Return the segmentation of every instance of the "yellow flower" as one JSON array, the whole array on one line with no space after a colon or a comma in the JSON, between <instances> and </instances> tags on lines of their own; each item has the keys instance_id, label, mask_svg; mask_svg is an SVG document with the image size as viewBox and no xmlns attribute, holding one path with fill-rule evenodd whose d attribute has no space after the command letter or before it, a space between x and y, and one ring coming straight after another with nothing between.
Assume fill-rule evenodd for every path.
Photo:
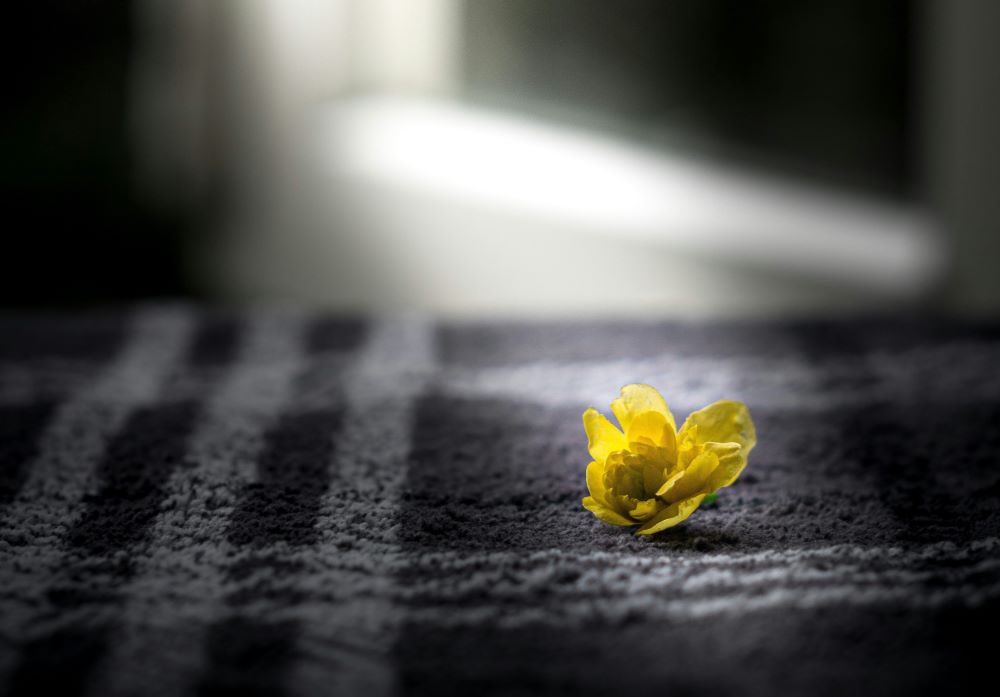
<instances>
[{"instance_id":1,"label":"yellow flower","mask_svg":"<svg viewBox=\"0 0 1000 697\"><path fill-rule=\"evenodd\" d=\"M582 415L592 461L587 467L586 478L590 495L583 499L583 506L606 523L625 526L639 525L638 534L650 535L678 524L691 515L708 495L733 483L746 465L749 452L756 445L756 432L746 405L736 401L719 401L691 414L679 431L665 400L655 388L644 384L631 384L622 388L620 395L610 405L621 426L621 431L595 409L590 408Z\"/></svg>"}]
</instances>

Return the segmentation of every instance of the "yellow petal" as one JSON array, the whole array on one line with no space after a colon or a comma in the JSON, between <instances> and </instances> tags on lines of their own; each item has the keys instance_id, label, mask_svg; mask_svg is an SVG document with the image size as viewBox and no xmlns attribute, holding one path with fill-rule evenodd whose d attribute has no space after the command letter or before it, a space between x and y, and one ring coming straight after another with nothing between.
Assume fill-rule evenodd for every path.
<instances>
[{"instance_id":1,"label":"yellow petal","mask_svg":"<svg viewBox=\"0 0 1000 697\"><path fill-rule=\"evenodd\" d=\"M736 442L740 444L745 457L756 443L755 428L746 405L739 401L722 400L714 403L690 415L681 429L679 440L683 440L689 429L696 429L695 441L700 444L709 442L722 443Z\"/></svg>"},{"instance_id":2,"label":"yellow petal","mask_svg":"<svg viewBox=\"0 0 1000 697\"><path fill-rule=\"evenodd\" d=\"M631 443L636 442L642 442L642 439L647 439L656 446L666 448L672 453L676 448L676 432L673 424L663 413L655 411L647 411L635 416L626 428L627 441Z\"/></svg>"},{"instance_id":3,"label":"yellow petal","mask_svg":"<svg viewBox=\"0 0 1000 697\"><path fill-rule=\"evenodd\" d=\"M608 419L594 409L590 408L583 413L583 422L588 438L588 449L594 460L603 461L613 452L626 449L627 443L623 433L616 428Z\"/></svg>"},{"instance_id":4,"label":"yellow petal","mask_svg":"<svg viewBox=\"0 0 1000 697\"><path fill-rule=\"evenodd\" d=\"M630 526L636 524L623 516L598 502L592 497L588 497L583 498L582 503L585 508L593 513L596 517L605 522L610 524L622 526Z\"/></svg>"},{"instance_id":5,"label":"yellow petal","mask_svg":"<svg viewBox=\"0 0 1000 697\"><path fill-rule=\"evenodd\" d=\"M721 462L723 459L738 455L742 452L740 444L736 442L726 442L722 443L714 442L706 442L701 445L702 452L714 452Z\"/></svg>"},{"instance_id":6,"label":"yellow petal","mask_svg":"<svg viewBox=\"0 0 1000 697\"><path fill-rule=\"evenodd\" d=\"M669 449L649 443L646 439L636 442L629 442L628 448L631 453L656 464L662 469L672 469L676 463L676 453L673 449Z\"/></svg>"},{"instance_id":7,"label":"yellow petal","mask_svg":"<svg viewBox=\"0 0 1000 697\"><path fill-rule=\"evenodd\" d=\"M704 446L706 450L712 450L719 457L719 464L709 478L705 489L710 492L728 486L736 480L747 464L747 457L737 443L730 443L721 444L716 443L706 443Z\"/></svg>"},{"instance_id":8,"label":"yellow petal","mask_svg":"<svg viewBox=\"0 0 1000 697\"><path fill-rule=\"evenodd\" d=\"M680 477L674 476L657 492L658 496L671 503L678 502L696 495L709 493L706 487L712 474L719 464L719 458L714 452L706 451L696 457Z\"/></svg>"},{"instance_id":9,"label":"yellow petal","mask_svg":"<svg viewBox=\"0 0 1000 697\"><path fill-rule=\"evenodd\" d=\"M642 525L636 532L643 535L650 535L676 525L683 521L693 513L699 506L704 498L703 494L673 504L668 507Z\"/></svg>"},{"instance_id":10,"label":"yellow petal","mask_svg":"<svg viewBox=\"0 0 1000 697\"><path fill-rule=\"evenodd\" d=\"M624 386L621 390L621 396L612 401L611 408L623 429L627 432L634 418L641 414L651 411L663 414L669 424L676 430L676 426L674 418L661 394L653 387L643 384L632 384Z\"/></svg>"},{"instance_id":11,"label":"yellow petal","mask_svg":"<svg viewBox=\"0 0 1000 697\"><path fill-rule=\"evenodd\" d=\"M606 494L606 489L604 485L604 467L603 462L593 461L587 466L586 473L586 480L589 492L598 501L604 501Z\"/></svg>"},{"instance_id":12,"label":"yellow petal","mask_svg":"<svg viewBox=\"0 0 1000 697\"><path fill-rule=\"evenodd\" d=\"M684 475L684 470L679 470L668 477L662 486L656 491L656 496L662 497L666 491L670 490Z\"/></svg>"},{"instance_id":13,"label":"yellow petal","mask_svg":"<svg viewBox=\"0 0 1000 697\"><path fill-rule=\"evenodd\" d=\"M636 521L640 522L648 519L658 512L662 508L663 504L656 499L652 498L644 501L638 502L635 506L629 513L629 517Z\"/></svg>"}]
</instances>

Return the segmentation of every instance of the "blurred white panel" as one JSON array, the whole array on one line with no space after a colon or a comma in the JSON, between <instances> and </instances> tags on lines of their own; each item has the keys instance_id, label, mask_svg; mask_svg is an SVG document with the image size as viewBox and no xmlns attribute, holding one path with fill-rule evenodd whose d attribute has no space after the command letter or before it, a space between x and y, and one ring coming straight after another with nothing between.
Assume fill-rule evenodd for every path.
<instances>
[{"instance_id":1,"label":"blurred white panel","mask_svg":"<svg viewBox=\"0 0 1000 697\"><path fill-rule=\"evenodd\" d=\"M450 203L473 204L527 218L583 228L624 241L635 240L770 270L795 273L897 296L912 296L928 288L940 271L943 254L927 218L920 211L723 169L661 153L652 153L615 140L480 110L456 103L379 96L338 104L326 110L322 123L322 151L327 171L337 177L379 184L434 197L444 208Z\"/></svg>"},{"instance_id":2,"label":"blurred white panel","mask_svg":"<svg viewBox=\"0 0 1000 697\"><path fill-rule=\"evenodd\" d=\"M938 241L927 218L919 211L717 167L593 134L477 109L461 103L392 97L361 97L322 106L298 131L299 165L266 208L252 207L231 223L238 244L224 253L228 266L224 287L238 296L303 298L336 307L363 310L414 309L455 316L757 316L854 311L870 312L917 306L931 294L943 261Z\"/></svg>"},{"instance_id":3,"label":"blurred white panel","mask_svg":"<svg viewBox=\"0 0 1000 697\"><path fill-rule=\"evenodd\" d=\"M371 89L410 91L434 94L450 93L457 87L460 43L460 0L351 0L351 44L353 81L357 84Z\"/></svg>"}]
</instances>

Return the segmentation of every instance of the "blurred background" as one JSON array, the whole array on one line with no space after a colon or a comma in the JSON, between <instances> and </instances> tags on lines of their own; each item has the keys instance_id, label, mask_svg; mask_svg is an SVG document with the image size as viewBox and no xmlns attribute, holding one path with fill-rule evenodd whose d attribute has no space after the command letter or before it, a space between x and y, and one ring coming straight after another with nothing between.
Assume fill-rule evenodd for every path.
<instances>
[{"instance_id":1,"label":"blurred background","mask_svg":"<svg viewBox=\"0 0 1000 697\"><path fill-rule=\"evenodd\" d=\"M177 296L224 303L300 302L347 311L422 311L449 317L572 316L726 317L897 312L994 315L1000 311L1000 42L1000 3L984 0L813 0L297 0L38 0L8 12L2 174L6 225L0 305L8 307L78 306Z\"/></svg>"}]
</instances>

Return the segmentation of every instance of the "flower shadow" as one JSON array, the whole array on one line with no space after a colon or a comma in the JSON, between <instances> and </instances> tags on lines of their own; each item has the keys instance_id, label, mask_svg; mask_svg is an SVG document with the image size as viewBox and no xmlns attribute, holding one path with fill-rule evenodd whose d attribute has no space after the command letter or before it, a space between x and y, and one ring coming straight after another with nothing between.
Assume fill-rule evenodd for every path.
<instances>
[{"instance_id":1,"label":"flower shadow","mask_svg":"<svg viewBox=\"0 0 1000 697\"><path fill-rule=\"evenodd\" d=\"M693 552L702 553L732 551L740 546L742 541L740 537L730 532L721 532L695 527L678 526L652 536L646 541L647 545L666 552Z\"/></svg>"}]
</instances>

